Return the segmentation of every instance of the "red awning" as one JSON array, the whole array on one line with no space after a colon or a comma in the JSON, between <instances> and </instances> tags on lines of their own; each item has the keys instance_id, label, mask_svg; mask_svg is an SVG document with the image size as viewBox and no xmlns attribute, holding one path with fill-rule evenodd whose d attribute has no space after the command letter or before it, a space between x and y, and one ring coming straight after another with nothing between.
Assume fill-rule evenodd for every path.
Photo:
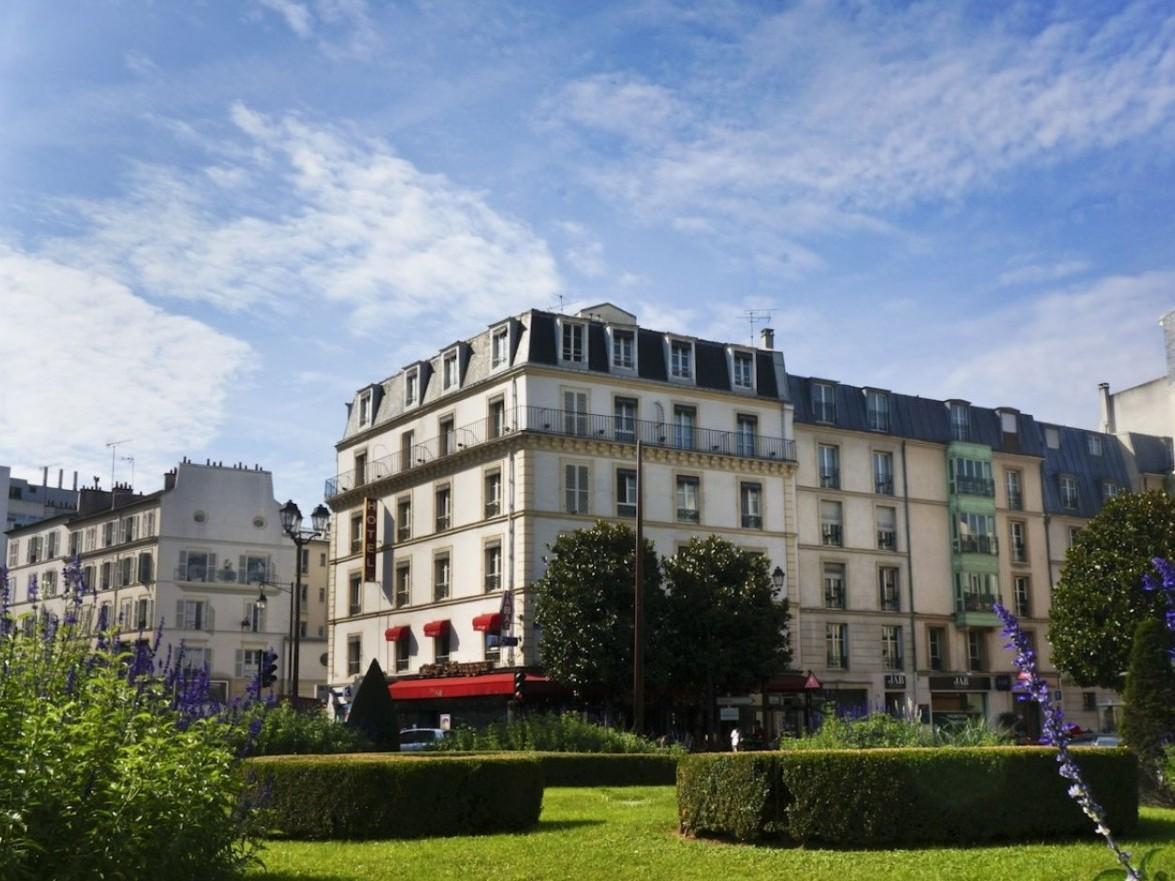
<instances>
[{"instance_id":1,"label":"red awning","mask_svg":"<svg viewBox=\"0 0 1175 881\"><path fill-rule=\"evenodd\" d=\"M514 693L514 673L508 672L465 677L441 677L394 681L389 686L389 692L394 700L416 700L487 696L508 696ZM537 689L544 693L550 690L550 684L546 677L526 673L526 687L530 693Z\"/></svg>"},{"instance_id":2,"label":"red awning","mask_svg":"<svg viewBox=\"0 0 1175 881\"><path fill-rule=\"evenodd\" d=\"M425 623L423 630L424 636L429 637L436 637L441 636L446 633L449 627L449 621L445 619L443 620L438 620Z\"/></svg>"},{"instance_id":3,"label":"red awning","mask_svg":"<svg viewBox=\"0 0 1175 881\"><path fill-rule=\"evenodd\" d=\"M396 642L402 639L406 639L410 633L410 628L406 626L394 626L386 629L384 633L385 640L389 642Z\"/></svg>"},{"instance_id":4,"label":"red awning","mask_svg":"<svg viewBox=\"0 0 1175 881\"><path fill-rule=\"evenodd\" d=\"M490 613L476 616L473 618L473 629L477 631L491 633L496 633L500 631L501 621L501 615L498 613Z\"/></svg>"}]
</instances>

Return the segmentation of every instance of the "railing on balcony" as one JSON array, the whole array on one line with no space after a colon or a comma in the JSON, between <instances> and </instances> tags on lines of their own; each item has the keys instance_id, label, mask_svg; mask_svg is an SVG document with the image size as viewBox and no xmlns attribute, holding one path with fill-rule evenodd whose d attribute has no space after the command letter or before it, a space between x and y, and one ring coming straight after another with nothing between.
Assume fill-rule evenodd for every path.
<instances>
[{"instance_id":1,"label":"railing on balcony","mask_svg":"<svg viewBox=\"0 0 1175 881\"><path fill-rule=\"evenodd\" d=\"M956 612L990 612L994 603L998 598L995 594L966 592L956 595Z\"/></svg>"},{"instance_id":2,"label":"railing on balcony","mask_svg":"<svg viewBox=\"0 0 1175 881\"><path fill-rule=\"evenodd\" d=\"M822 544L828 546L842 546L842 528L840 524L827 523L823 523L821 527L821 532Z\"/></svg>"},{"instance_id":3,"label":"railing on balcony","mask_svg":"<svg viewBox=\"0 0 1175 881\"><path fill-rule=\"evenodd\" d=\"M975 553L993 555L998 555L998 541L995 536L987 535L970 535L968 536L959 536L954 539L954 551L961 553Z\"/></svg>"},{"instance_id":4,"label":"railing on balcony","mask_svg":"<svg viewBox=\"0 0 1175 881\"><path fill-rule=\"evenodd\" d=\"M887 529L879 529L877 535L878 548L891 551L896 550L896 531Z\"/></svg>"},{"instance_id":5,"label":"railing on balcony","mask_svg":"<svg viewBox=\"0 0 1175 881\"><path fill-rule=\"evenodd\" d=\"M325 495L328 499L357 488L516 432L557 435L635 444L639 440L645 445L773 461L796 462L795 441L742 431L724 431L698 427L685 422L660 422L525 405L517 410L518 426L503 426L500 417L483 419L387 456L365 462L361 468L343 472L326 481Z\"/></svg>"},{"instance_id":6,"label":"railing on balcony","mask_svg":"<svg viewBox=\"0 0 1175 881\"><path fill-rule=\"evenodd\" d=\"M994 480L991 478L955 475L952 479L951 489L953 494L959 494L994 497Z\"/></svg>"},{"instance_id":7,"label":"railing on balcony","mask_svg":"<svg viewBox=\"0 0 1175 881\"><path fill-rule=\"evenodd\" d=\"M1023 502L1021 493L1009 491L1008 496L1008 507L1012 510L1023 510Z\"/></svg>"},{"instance_id":8,"label":"railing on balcony","mask_svg":"<svg viewBox=\"0 0 1175 881\"><path fill-rule=\"evenodd\" d=\"M189 563L185 566L177 566L175 570L175 580L180 581L204 583L225 583L256 584L262 581L272 582L277 580L277 569L272 563L266 566L251 566L243 571L230 566L222 566L214 569L202 564Z\"/></svg>"},{"instance_id":9,"label":"railing on balcony","mask_svg":"<svg viewBox=\"0 0 1175 881\"><path fill-rule=\"evenodd\" d=\"M875 494L890 496L894 495L894 483L892 477L875 477Z\"/></svg>"}]
</instances>

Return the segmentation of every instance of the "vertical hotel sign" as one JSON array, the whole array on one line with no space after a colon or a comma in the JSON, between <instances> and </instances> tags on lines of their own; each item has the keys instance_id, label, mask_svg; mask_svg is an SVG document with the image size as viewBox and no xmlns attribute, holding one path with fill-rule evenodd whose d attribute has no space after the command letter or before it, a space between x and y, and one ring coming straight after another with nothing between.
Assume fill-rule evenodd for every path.
<instances>
[{"instance_id":1,"label":"vertical hotel sign","mask_svg":"<svg viewBox=\"0 0 1175 881\"><path fill-rule=\"evenodd\" d=\"M378 513L377 500L373 498L364 498L363 528L363 578L365 582L374 582L376 578L376 558Z\"/></svg>"}]
</instances>

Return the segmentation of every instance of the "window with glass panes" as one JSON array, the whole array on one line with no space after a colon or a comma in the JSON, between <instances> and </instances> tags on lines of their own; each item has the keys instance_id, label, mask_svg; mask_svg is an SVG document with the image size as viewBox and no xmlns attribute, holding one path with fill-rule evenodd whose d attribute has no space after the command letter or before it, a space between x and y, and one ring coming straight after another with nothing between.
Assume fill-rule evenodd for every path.
<instances>
[{"instance_id":1,"label":"window with glass panes","mask_svg":"<svg viewBox=\"0 0 1175 881\"><path fill-rule=\"evenodd\" d=\"M589 514L589 467L585 464L565 464L564 469L564 498L565 512L572 514Z\"/></svg>"},{"instance_id":2,"label":"window with glass panes","mask_svg":"<svg viewBox=\"0 0 1175 881\"><path fill-rule=\"evenodd\" d=\"M882 495L894 495L893 458L892 453L885 451L873 451L872 456L875 493Z\"/></svg>"},{"instance_id":3,"label":"window with glass panes","mask_svg":"<svg viewBox=\"0 0 1175 881\"><path fill-rule=\"evenodd\" d=\"M562 328L561 360L568 363L581 364L585 362L585 345L586 329L584 325L564 321Z\"/></svg>"},{"instance_id":4,"label":"window with glass panes","mask_svg":"<svg viewBox=\"0 0 1175 881\"><path fill-rule=\"evenodd\" d=\"M740 414L736 418L736 455L743 456L756 456L756 442L758 430L758 418L752 415Z\"/></svg>"},{"instance_id":5,"label":"window with glass panes","mask_svg":"<svg viewBox=\"0 0 1175 881\"><path fill-rule=\"evenodd\" d=\"M397 565L395 571L394 601L396 607L402 607L410 604L411 584L411 570L410 563L404 562Z\"/></svg>"},{"instance_id":6,"label":"window with glass panes","mask_svg":"<svg viewBox=\"0 0 1175 881\"><path fill-rule=\"evenodd\" d=\"M363 601L362 578L360 573L355 572L348 575L348 615L353 616L362 613Z\"/></svg>"},{"instance_id":7,"label":"window with glass panes","mask_svg":"<svg viewBox=\"0 0 1175 881\"><path fill-rule=\"evenodd\" d=\"M737 352L733 356L733 365L734 369L733 384L736 389L748 390L753 388L754 383L753 374L753 356L747 353Z\"/></svg>"},{"instance_id":8,"label":"window with glass panes","mask_svg":"<svg viewBox=\"0 0 1175 881\"><path fill-rule=\"evenodd\" d=\"M673 414L674 445L681 449L693 449L695 445L696 410L692 407L678 405L674 407Z\"/></svg>"},{"instance_id":9,"label":"window with glass panes","mask_svg":"<svg viewBox=\"0 0 1175 881\"><path fill-rule=\"evenodd\" d=\"M826 635L826 665L828 669L837 670L846 670L849 664L848 639L848 625L841 623L827 623L825 627Z\"/></svg>"},{"instance_id":10,"label":"window with glass panes","mask_svg":"<svg viewBox=\"0 0 1175 881\"><path fill-rule=\"evenodd\" d=\"M692 377L692 343L674 340L670 344L670 366L671 377L687 379Z\"/></svg>"},{"instance_id":11,"label":"window with glass panes","mask_svg":"<svg viewBox=\"0 0 1175 881\"><path fill-rule=\"evenodd\" d=\"M505 407L503 399L498 398L489 402L488 407L487 434L489 438L496 438L503 435L505 427Z\"/></svg>"},{"instance_id":12,"label":"window with glass panes","mask_svg":"<svg viewBox=\"0 0 1175 881\"><path fill-rule=\"evenodd\" d=\"M565 434L577 436L585 436L588 432L588 397L586 392L574 390L564 390L562 395L564 408L563 419L563 430Z\"/></svg>"},{"instance_id":13,"label":"window with glass panes","mask_svg":"<svg viewBox=\"0 0 1175 881\"><path fill-rule=\"evenodd\" d=\"M487 661L499 661L501 656L500 643L500 635L497 633L487 633L483 633L483 658Z\"/></svg>"},{"instance_id":14,"label":"window with glass panes","mask_svg":"<svg viewBox=\"0 0 1175 881\"><path fill-rule=\"evenodd\" d=\"M612 345L613 366L630 370L635 368L635 334L631 331L614 330L612 336Z\"/></svg>"},{"instance_id":15,"label":"window with glass panes","mask_svg":"<svg viewBox=\"0 0 1175 881\"><path fill-rule=\"evenodd\" d=\"M484 588L486 592L493 592L501 589L502 559L502 548L500 544L496 543L485 546L483 554L484 560Z\"/></svg>"},{"instance_id":16,"label":"window with glass panes","mask_svg":"<svg viewBox=\"0 0 1175 881\"><path fill-rule=\"evenodd\" d=\"M995 554L998 550L996 537L994 535L994 516L965 512L959 512L954 519L956 548L961 553Z\"/></svg>"},{"instance_id":17,"label":"window with glass panes","mask_svg":"<svg viewBox=\"0 0 1175 881\"><path fill-rule=\"evenodd\" d=\"M439 455L444 456L451 455L457 451L456 442L455 420L451 416L440 419L438 423L438 433Z\"/></svg>"},{"instance_id":18,"label":"window with glass panes","mask_svg":"<svg viewBox=\"0 0 1175 881\"><path fill-rule=\"evenodd\" d=\"M684 522L696 524L700 521L699 494L699 477L693 476L679 475L676 480L676 519L680 522Z\"/></svg>"},{"instance_id":19,"label":"window with glass panes","mask_svg":"<svg viewBox=\"0 0 1175 881\"><path fill-rule=\"evenodd\" d=\"M896 508L887 506L879 506L875 510L877 537L877 545L880 550L897 551Z\"/></svg>"},{"instance_id":20,"label":"window with glass panes","mask_svg":"<svg viewBox=\"0 0 1175 881\"><path fill-rule=\"evenodd\" d=\"M411 538L412 534L412 512L411 497L407 496L397 500L396 506L396 531L397 541L405 541Z\"/></svg>"},{"instance_id":21,"label":"window with glass panes","mask_svg":"<svg viewBox=\"0 0 1175 881\"><path fill-rule=\"evenodd\" d=\"M1010 552L1012 562L1021 563L1027 562L1026 531L1026 522L1013 520L1009 524Z\"/></svg>"},{"instance_id":22,"label":"window with glass panes","mask_svg":"<svg viewBox=\"0 0 1175 881\"><path fill-rule=\"evenodd\" d=\"M362 650L361 643L361 636L357 634L348 635L347 642L347 669L348 675L357 676L361 671Z\"/></svg>"},{"instance_id":23,"label":"window with glass panes","mask_svg":"<svg viewBox=\"0 0 1175 881\"><path fill-rule=\"evenodd\" d=\"M450 487L446 486L435 489L435 528L437 532L449 529L452 524L452 500Z\"/></svg>"},{"instance_id":24,"label":"window with glass panes","mask_svg":"<svg viewBox=\"0 0 1175 881\"><path fill-rule=\"evenodd\" d=\"M395 642L395 672L400 673L405 672L409 669L410 657L410 643L409 638L405 635Z\"/></svg>"},{"instance_id":25,"label":"window with glass panes","mask_svg":"<svg viewBox=\"0 0 1175 881\"><path fill-rule=\"evenodd\" d=\"M1071 475L1061 475L1060 480L1061 506L1067 510L1077 510L1079 503L1079 493L1077 479Z\"/></svg>"},{"instance_id":26,"label":"window with glass panes","mask_svg":"<svg viewBox=\"0 0 1175 881\"><path fill-rule=\"evenodd\" d=\"M1026 617L1031 615L1031 584L1029 576L1017 576L1013 579L1016 610L1017 617Z\"/></svg>"},{"instance_id":27,"label":"window with glass panes","mask_svg":"<svg viewBox=\"0 0 1175 881\"><path fill-rule=\"evenodd\" d=\"M821 488L839 488L840 484L839 455L839 447L820 443L818 447L818 460L820 483Z\"/></svg>"},{"instance_id":28,"label":"window with glass panes","mask_svg":"<svg viewBox=\"0 0 1175 881\"><path fill-rule=\"evenodd\" d=\"M444 627L438 635L434 637L434 661L439 664L449 663L451 652L451 632L448 627Z\"/></svg>"},{"instance_id":29,"label":"window with glass panes","mask_svg":"<svg viewBox=\"0 0 1175 881\"><path fill-rule=\"evenodd\" d=\"M900 611L899 571L897 567L879 567L879 579L880 606L883 611Z\"/></svg>"},{"instance_id":30,"label":"window with glass panes","mask_svg":"<svg viewBox=\"0 0 1175 881\"><path fill-rule=\"evenodd\" d=\"M890 428L889 395L883 391L867 390L865 394L866 398L866 406L867 424L870 429L877 431L884 431L888 432Z\"/></svg>"},{"instance_id":31,"label":"window with glass panes","mask_svg":"<svg viewBox=\"0 0 1175 881\"><path fill-rule=\"evenodd\" d=\"M1022 482L1022 475L1020 471L1015 469L1008 469L1005 473L1006 488L1007 496L1007 505L1010 510L1023 510Z\"/></svg>"},{"instance_id":32,"label":"window with glass panes","mask_svg":"<svg viewBox=\"0 0 1175 881\"><path fill-rule=\"evenodd\" d=\"M450 558L447 553L439 555L434 558L434 571L433 575L434 601L440 601L448 598L450 594L450 583L451 571Z\"/></svg>"},{"instance_id":33,"label":"window with glass panes","mask_svg":"<svg viewBox=\"0 0 1175 881\"><path fill-rule=\"evenodd\" d=\"M761 529L763 525L761 502L762 498L762 488L760 483L740 483L740 511L742 528L753 529Z\"/></svg>"},{"instance_id":34,"label":"window with glass panes","mask_svg":"<svg viewBox=\"0 0 1175 881\"><path fill-rule=\"evenodd\" d=\"M417 402L418 374L414 371L407 374L405 380L405 404L409 407Z\"/></svg>"},{"instance_id":35,"label":"window with glass panes","mask_svg":"<svg viewBox=\"0 0 1175 881\"><path fill-rule=\"evenodd\" d=\"M616 440L626 442L635 442L637 438L636 433L637 403L636 399L621 397L616 397L614 401L613 409L614 419L614 431Z\"/></svg>"},{"instance_id":36,"label":"window with glass panes","mask_svg":"<svg viewBox=\"0 0 1175 881\"><path fill-rule=\"evenodd\" d=\"M929 668L934 671L942 671L946 669L946 633L944 628L932 627L928 629L928 660Z\"/></svg>"},{"instance_id":37,"label":"window with glass panes","mask_svg":"<svg viewBox=\"0 0 1175 881\"><path fill-rule=\"evenodd\" d=\"M824 608L841 609L846 608L845 564L826 562L823 566Z\"/></svg>"},{"instance_id":38,"label":"window with glass panes","mask_svg":"<svg viewBox=\"0 0 1175 881\"><path fill-rule=\"evenodd\" d=\"M881 629L881 643L882 665L885 670L903 670L903 650L902 627L898 625L883 625Z\"/></svg>"},{"instance_id":39,"label":"window with glass panes","mask_svg":"<svg viewBox=\"0 0 1175 881\"><path fill-rule=\"evenodd\" d=\"M953 480L952 491L958 494L976 495L989 497L994 496L994 482L992 478L991 464L989 461L964 458L954 458L953 463Z\"/></svg>"},{"instance_id":40,"label":"window with glass panes","mask_svg":"<svg viewBox=\"0 0 1175 881\"><path fill-rule=\"evenodd\" d=\"M954 440L967 440L969 435L970 421L969 404L952 402L949 406L949 415L951 435Z\"/></svg>"},{"instance_id":41,"label":"window with glass panes","mask_svg":"<svg viewBox=\"0 0 1175 881\"><path fill-rule=\"evenodd\" d=\"M841 546L843 542L842 537L842 507L840 502L822 500L820 504L821 534L821 544L828 546Z\"/></svg>"},{"instance_id":42,"label":"window with glass panes","mask_svg":"<svg viewBox=\"0 0 1175 881\"><path fill-rule=\"evenodd\" d=\"M617 516L624 517L632 517L636 516L637 500L637 475L635 470L627 469L621 469L616 472L617 478L617 492L616 496L617 510Z\"/></svg>"},{"instance_id":43,"label":"window with glass panes","mask_svg":"<svg viewBox=\"0 0 1175 881\"><path fill-rule=\"evenodd\" d=\"M495 470L487 473L484 479L484 489L485 517L493 517L501 514L501 498L502 476L500 471Z\"/></svg>"},{"instance_id":44,"label":"window with glass panes","mask_svg":"<svg viewBox=\"0 0 1175 881\"><path fill-rule=\"evenodd\" d=\"M982 631L972 629L967 631L968 659L968 669L972 671L983 671L986 666L986 653L985 638Z\"/></svg>"},{"instance_id":45,"label":"window with glass panes","mask_svg":"<svg viewBox=\"0 0 1175 881\"><path fill-rule=\"evenodd\" d=\"M448 390L454 388L458 385L458 361L456 352L451 352L444 356L442 365L443 389Z\"/></svg>"},{"instance_id":46,"label":"window with glass panes","mask_svg":"<svg viewBox=\"0 0 1175 881\"><path fill-rule=\"evenodd\" d=\"M814 420L818 422L834 424L837 416L834 385L816 382L811 385L811 395Z\"/></svg>"},{"instance_id":47,"label":"window with glass panes","mask_svg":"<svg viewBox=\"0 0 1175 881\"><path fill-rule=\"evenodd\" d=\"M509 332L508 328L501 328L494 331L492 335L492 348L491 367L496 368L504 365L508 362Z\"/></svg>"}]
</instances>

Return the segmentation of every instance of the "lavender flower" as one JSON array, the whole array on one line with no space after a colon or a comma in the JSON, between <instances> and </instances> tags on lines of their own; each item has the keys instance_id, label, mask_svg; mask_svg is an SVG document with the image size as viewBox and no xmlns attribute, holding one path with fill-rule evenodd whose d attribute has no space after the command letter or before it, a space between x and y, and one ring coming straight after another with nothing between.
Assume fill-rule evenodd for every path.
<instances>
[{"instance_id":1,"label":"lavender flower","mask_svg":"<svg viewBox=\"0 0 1175 881\"><path fill-rule=\"evenodd\" d=\"M1143 591L1161 593L1168 607L1165 616L1165 623L1168 630L1175 634L1175 564L1163 558L1155 557L1151 561L1157 573L1146 573L1143 578ZM1175 660L1175 644L1169 650L1170 656Z\"/></svg>"},{"instance_id":2,"label":"lavender flower","mask_svg":"<svg viewBox=\"0 0 1175 881\"><path fill-rule=\"evenodd\" d=\"M993 604L993 610L1002 622L1004 634L1011 640L1005 647L1016 651L1014 665L1027 679L1025 692L1020 698L1034 700L1041 707L1043 719L1042 743L1057 747L1058 774L1071 782L1068 792L1094 824L1097 833L1102 836L1124 870L1127 881L1143 881L1143 876L1131 863L1131 854L1118 845L1107 823L1104 809L1095 799L1069 749L1071 728L1065 724L1061 707L1050 700L1048 683L1040 676L1034 652L1016 617L998 601Z\"/></svg>"}]
</instances>

